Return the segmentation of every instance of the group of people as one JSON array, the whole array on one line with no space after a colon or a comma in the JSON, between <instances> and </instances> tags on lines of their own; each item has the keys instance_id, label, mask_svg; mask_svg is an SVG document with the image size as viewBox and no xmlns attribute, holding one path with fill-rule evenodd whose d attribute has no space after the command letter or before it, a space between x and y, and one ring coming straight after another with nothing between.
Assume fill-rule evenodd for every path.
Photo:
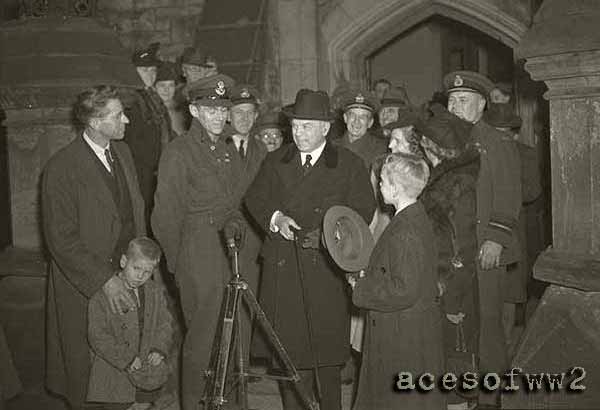
<instances>
[{"instance_id":1,"label":"group of people","mask_svg":"<svg viewBox=\"0 0 600 410\"><path fill-rule=\"evenodd\" d=\"M52 261L48 289L48 389L65 397L73 408L146 409L181 405L184 410L203 408L209 366L226 286L233 275L223 232L232 230L245 239L240 245L240 268L298 370L304 387L319 401L321 409L341 409L341 372L352 351L362 352L354 409L445 409L447 404L466 409L471 404L460 396L398 392L394 387L398 372L443 374L459 328L469 351L479 357L479 370L502 372L509 366L502 320L507 265L519 258L515 243L521 197L518 155L511 133L496 129L483 118L494 86L484 75L467 71L451 73L444 78L449 106L432 103L416 109L400 86L384 90L379 98L369 91L347 88L332 103L326 92L302 89L282 112L262 112L258 90L218 72L215 60L197 50L187 50L180 62L186 82L178 85L178 73L173 64L157 61L156 46L133 55L145 87L125 97L109 86L97 86L80 94L74 112L82 127L81 135L51 158L44 171L42 191L44 233ZM332 262L321 240L323 216L335 204L354 209L370 227L377 242L367 269L347 276ZM285 410L306 408L293 382L281 381L280 388ZM251 330L252 316L244 310L243 350L247 363L260 336ZM290 121L292 141L282 145L283 116ZM183 341L177 342L178 307L183 315ZM164 282L174 278L177 294L167 294ZM345 131L335 132L336 121L343 121Z\"/></svg>"}]
</instances>

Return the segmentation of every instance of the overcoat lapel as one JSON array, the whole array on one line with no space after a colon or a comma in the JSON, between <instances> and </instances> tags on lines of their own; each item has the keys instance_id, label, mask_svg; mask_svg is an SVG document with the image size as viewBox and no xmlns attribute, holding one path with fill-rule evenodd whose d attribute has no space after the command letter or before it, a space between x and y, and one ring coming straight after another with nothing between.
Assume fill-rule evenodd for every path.
<instances>
[{"instance_id":1,"label":"overcoat lapel","mask_svg":"<svg viewBox=\"0 0 600 410\"><path fill-rule=\"evenodd\" d=\"M119 141L112 144L116 156L121 167L126 180L126 182L132 205L134 221L138 234L144 230L141 228L145 226L145 222L143 218L143 214L135 211L139 209L144 209L144 204L141 195L137 194L139 187L131 155L125 152L127 148L124 142Z\"/></svg>"},{"instance_id":2,"label":"overcoat lapel","mask_svg":"<svg viewBox=\"0 0 600 410\"><path fill-rule=\"evenodd\" d=\"M105 182L97 166L90 157L95 155L82 136L79 135L77 147L80 152L77 156L77 161L86 181L88 181L90 186L94 187L93 192L97 196L98 200L106 206L106 209L118 217L118 210L112 194Z\"/></svg>"}]
</instances>

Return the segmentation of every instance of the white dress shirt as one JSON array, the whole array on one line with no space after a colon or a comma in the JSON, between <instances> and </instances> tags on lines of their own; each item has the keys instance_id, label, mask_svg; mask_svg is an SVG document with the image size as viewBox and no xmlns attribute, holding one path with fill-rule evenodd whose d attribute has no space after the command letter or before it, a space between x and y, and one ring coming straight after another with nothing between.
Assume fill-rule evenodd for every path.
<instances>
[{"instance_id":1,"label":"white dress shirt","mask_svg":"<svg viewBox=\"0 0 600 410\"><path fill-rule=\"evenodd\" d=\"M110 148L110 143L103 147L97 144L88 137L84 131L83 133L83 137L86 142L92 149L95 154L100 160L109 173L113 171L105 155L105 150Z\"/></svg>"},{"instance_id":2,"label":"white dress shirt","mask_svg":"<svg viewBox=\"0 0 600 410\"><path fill-rule=\"evenodd\" d=\"M311 166L314 166L322 154L326 144L326 140L323 143L311 152L300 152L301 161L301 165L304 167L307 155L311 154L311 160L310 162ZM277 216L283 213L277 209L273 214L270 220L270 230L275 233L279 231L279 227L274 223Z\"/></svg>"},{"instance_id":3,"label":"white dress shirt","mask_svg":"<svg viewBox=\"0 0 600 410\"><path fill-rule=\"evenodd\" d=\"M237 151L239 151L240 148L240 144L243 139L244 142L244 148L245 152L247 152L248 146L248 136L244 137L243 136L238 134L234 134L232 137L232 139L235 145Z\"/></svg>"}]
</instances>

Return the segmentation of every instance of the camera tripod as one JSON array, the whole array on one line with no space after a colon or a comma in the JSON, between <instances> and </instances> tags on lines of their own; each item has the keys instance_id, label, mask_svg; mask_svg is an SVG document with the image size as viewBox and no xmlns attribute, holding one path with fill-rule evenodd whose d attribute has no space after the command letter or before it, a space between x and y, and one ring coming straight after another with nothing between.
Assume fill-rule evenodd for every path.
<instances>
[{"instance_id":1,"label":"camera tripod","mask_svg":"<svg viewBox=\"0 0 600 410\"><path fill-rule=\"evenodd\" d=\"M283 345L253 293L241 276L239 270L239 249L233 240L228 240L227 244L230 256L232 259L233 277L226 287L219 329L213 349L210 369L207 373L208 379L204 401L206 410L223 410L228 401L226 397L226 385L228 373L233 369L233 379L231 383L231 389L237 388L238 396L242 410L248 410L248 400L247 377L254 377L284 381L292 381L306 408L310 410L319 410L319 406L311 393L307 392L300 380L300 376ZM283 375L248 374L244 360L242 334L241 306L240 295L250 309L251 317L255 317L275 351L283 366ZM235 369L231 365L232 345L235 352Z\"/></svg>"}]
</instances>

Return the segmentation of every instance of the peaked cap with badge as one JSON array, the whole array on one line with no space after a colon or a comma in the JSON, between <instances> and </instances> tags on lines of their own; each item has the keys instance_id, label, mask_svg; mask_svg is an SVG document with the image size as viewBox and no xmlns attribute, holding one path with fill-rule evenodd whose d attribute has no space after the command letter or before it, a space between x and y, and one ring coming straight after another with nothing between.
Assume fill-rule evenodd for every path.
<instances>
[{"instance_id":1,"label":"peaked cap with badge","mask_svg":"<svg viewBox=\"0 0 600 410\"><path fill-rule=\"evenodd\" d=\"M230 91L235 82L231 77L223 74L217 74L196 81L189 84L184 87L184 92L187 97L189 102L193 102L206 106L231 106Z\"/></svg>"},{"instance_id":2,"label":"peaked cap with badge","mask_svg":"<svg viewBox=\"0 0 600 410\"><path fill-rule=\"evenodd\" d=\"M494 87L494 83L489 78L482 74L472 71L462 70L460 71L456 71L449 73L444 77L443 82L445 88L448 94L457 91L464 91L477 93L483 96L487 99L489 99L489 93Z\"/></svg>"},{"instance_id":3,"label":"peaked cap with badge","mask_svg":"<svg viewBox=\"0 0 600 410\"><path fill-rule=\"evenodd\" d=\"M251 85L245 84L238 84L231 88L230 97L232 105L236 105L240 104L249 103L259 105L261 101L260 98L260 94L256 88Z\"/></svg>"},{"instance_id":4,"label":"peaked cap with badge","mask_svg":"<svg viewBox=\"0 0 600 410\"><path fill-rule=\"evenodd\" d=\"M161 43L156 42L151 44L145 49L135 51L132 57L133 64L137 67L151 67L155 66L158 67L161 63L157 55Z\"/></svg>"},{"instance_id":5,"label":"peaked cap with badge","mask_svg":"<svg viewBox=\"0 0 600 410\"><path fill-rule=\"evenodd\" d=\"M316 91L308 89L302 89L297 92L294 104L286 105L282 110L290 119L315 120L326 121L330 122L333 121L333 117L330 107L329 97L327 93L320 90Z\"/></svg>"},{"instance_id":6,"label":"peaked cap with badge","mask_svg":"<svg viewBox=\"0 0 600 410\"><path fill-rule=\"evenodd\" d=\"M342 98L341 105L344 111L346 111L352 108L362 108L367 110L373 113L379 110L379 104L375 95L370 92L359 90L349 90Z\"/></svg>"}]
</instances>

